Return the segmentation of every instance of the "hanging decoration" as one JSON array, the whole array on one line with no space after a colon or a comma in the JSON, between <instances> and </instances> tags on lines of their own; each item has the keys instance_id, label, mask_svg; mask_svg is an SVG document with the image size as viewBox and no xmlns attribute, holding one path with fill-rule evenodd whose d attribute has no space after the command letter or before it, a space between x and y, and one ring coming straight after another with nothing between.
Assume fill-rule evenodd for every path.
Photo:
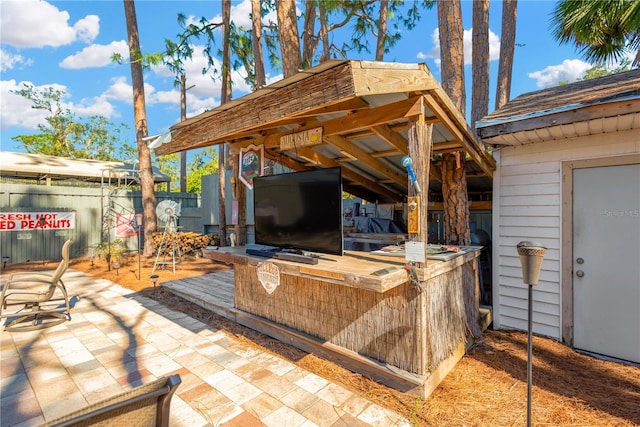
<instances>
[{"instance_id":1,"label":"hanging decoration","mask_svg":"<svg viewBox=\"0 0 640 427\"><path fill-rule=\"evenodd\" d=\"M264 159L264 145L257 146L251 145L240 150L239 161L239 179L243 182L245 186L251 190L253 189L253 178L263 175Z\"/></svg>"}]
</instances>

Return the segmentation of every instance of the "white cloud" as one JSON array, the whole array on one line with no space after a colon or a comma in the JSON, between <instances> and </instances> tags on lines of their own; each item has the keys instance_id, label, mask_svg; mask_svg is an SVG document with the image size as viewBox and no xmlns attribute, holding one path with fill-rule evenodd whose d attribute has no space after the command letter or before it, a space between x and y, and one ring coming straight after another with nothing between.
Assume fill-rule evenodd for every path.
<instances>
[{"instance_id":1,"label":"white cloud","mask_svg":"<svg viewBox=\"0 0 640 427\"><path fill-rule=\"evenodd\" d=\"M120 41L114 41L107 45L94 44L86 47L80 51L67 57L59 64L61 68L68 69L81 69L101 67L106 66L112 63L111 56L115 53L120 54L124 59L128 59L129 55L128 43L121 39Z\"/></svg>"},{"instance_id":2,"label":"white cloud","mask_svg":"<svg viewBox=\"0 0 640 427\"><path fill-rule=\"evenodd\" d=\"M433 59L437 66L440 66L441 57L440 55L439 30L437 27L432 33L431 38L433 46L427 53L420 52L416 55L418 59ZM468 30L464 30L463 36L464 56L464 65L472 65L472 39L473 29ZM490 61L499 60L500 40L497 34L489 30L489 53Z\"/></svg>"},{"instance_id":3,"label":"white cloud","mask_svg":"<svg viewBox=\"0 0 640 427\"><path fill-rule=\"evenodd\" d=\"M3 49L0 49L0 71L5 71L10 70L17 66L22 65L29 66L32 64L32 60L28 59L25 59L22 55L9 53Z\"/></svg>"},{"instance_id":4,"label":"white cloud","mask_svg":"<svg viewBox=\"0 0 640 427\"><path fill-rule=\"evenodd\" d=\"M69 104L69 109L79 116L87 117L92 116L102 116L109 119L116 117L120 117L120 115L116 110L113 105L104 94L97 97L84 99L77 104Z\"/></svg>"},{"instance_id":5,"label":"white cloud","mask_svg":"<svg viewBox=\"0 0 640 427\"><path fill-rule=\"evenodd\" d=\"M44 110L31 108L33 104L28 99L12 92L20 90L24 88L24 84L33 85L38 90L43 90L50 87L56 90L66 91L66 87L57 84L37 86L30 82L18 82L12 79L0 81L0 114L2 129L6 129L13 126L20 126L29 129L35 130L39 124L46 124L45 118L51 114Z\"/></svg>"},{"instance_id":6,"label":"white cloud","mask_svg":"<svg viewBox=\"0 0 640 427\"><path fill-rule=\"evenodd\" d=\"M101 95L108 99L127 103L132 104L132 99L133 95L132 86L127 82L127 78L123 76L113 78L111 86Z\"/></svg>"},{"instance_id":7,"label":"white cloud","mask_svg":"<svg viewBox=\"0 0 640 427\"><path fill-rule=\"evenodd\" d=\"M432 48L427 53L419 52L416 56L417 58L422 60L427 59L433 59L437 66L440 66L440 56L439 35L439 31L437 27L431 34Z\"/></svg>"},{"instance_id":8,"label":"white cloud","mask_svg":"<svg viewBox=\"0 0 640 427\"><path fill-rule=\"evenodd\" d=\"M50 88L64 92L65 96L60 103L61 109L66 109L81 117L99 115L107 118L120 117L118 112L110 101L110 97L105 94L96 97L83 99L77 103L68 100L70 95L67 87L59 84L36 85L30 82L17 82L13 80L0 81L0 109L2 129L7 129L11 127L22 127L29 130L37 130L38 125L46 125L46 118L52 114L45 110L32 108L32 102L26 98L11 92L23 89L25 84L34 86L35 90L40 91ZM131 104L132 93L130 88L128 100Z\"/></svg>"},{"instance_id":9,"label":"white cloud","mask_svg":"<svg viewBox=\"0 0 640 427\"><path fill-rule=\"evenodd\" d=\"M191 88L187 92L187 99L188 117L219 105L219 100L221 92L221 82L218 74L214 80L211 71L203 75L202 70L208 66L207 59L204 53L204 46L194 44L192 58L184 62L187 87ZM145 94L149 104L162 103L179 105L179 92L177 88L166 91L159 91L152 96ZM243 80L244 70L232 71L232 87L234 98L238 98L251 91L251 87ZM153 67L154 74L167 78L167 82L172 83L175 75L164 65ZM214 58L214 69L221 69L221 64L218 58Z\"/></svg>"},{"instance_id":10,"label":"white cloud","mask_svg":"<svg viewBox=\"0 0 640 427\"><path fill-rule=\"evenodd\" d=\"M24 0L22 1L3 1L0 22L0 34L2 43L20 48L34 48L48 46L57 47L69 44L77 40L92 41L99 32L99 18L94 15L90 15L78 21L73 25L69 25L70 14L44 1Z\"/></svg>"},{"instance_id":11,"label":"white cloud","mask_svg":"<svg viewBox=\"0 0 640 427\"><path fill-rule=\"evenodd\" d=\"M585 73L592 65L586 62L576 59L566 59L561 64L548 66L542 70L536 71L528 74L528 77L536 80L537 87L542 88L552 87L558 85L560 81L574 82L579 78L583 77Z\"/></svg>"},{"instance_id":12,"label":"white cloud","mask_svg":"<svg viewBox=\"0 0 640 427\"><path fill-rule=\"evenodd\" d=\"M249 29L252 27L251 17L252 9L251 0L243 0L243 1L231 6L231 21L238 27ZM270 13L262 18L263 24L273 23L274 25L277 21L277 16L275 11L271 11ZM185 24L188 25L192 24L199 25L200 18L192 15L187 17ZM209 22L216 23L222 23L222 15L217 15L211 18L208 18ZM297 7L298 14L299 16L300 12Z\"/></svg>"},{"instance_id":13,"label":"white cloud","mask_svg":"<svg viewBox=\"0 0 640 427\"><path fill-rule=\"evenodd\" d=\"M84 18L79 20L73 27L76 31L78 40L80 40L86 43L92 43L98 35L100 26L99 24L100 18L96 15L89 15Z\"/></svg>"}]
</instances>

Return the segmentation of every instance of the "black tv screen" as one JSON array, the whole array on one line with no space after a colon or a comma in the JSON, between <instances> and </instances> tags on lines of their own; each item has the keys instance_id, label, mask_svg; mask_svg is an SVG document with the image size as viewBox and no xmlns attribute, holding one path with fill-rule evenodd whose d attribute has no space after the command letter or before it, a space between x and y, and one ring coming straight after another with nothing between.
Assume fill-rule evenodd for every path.
<instances>
[{"instance_id":1,"label":"black tv screen","mask_svg":"<svg viewBox=\"0 0 640 427\"><path fill-rule=\"evenodd\" d=\"M253 180L254 196L255 240L257 244L309 251L342 255L343 248L341 168L337 167L317 170L257 177Z\"/></svg>"}]
</instances>

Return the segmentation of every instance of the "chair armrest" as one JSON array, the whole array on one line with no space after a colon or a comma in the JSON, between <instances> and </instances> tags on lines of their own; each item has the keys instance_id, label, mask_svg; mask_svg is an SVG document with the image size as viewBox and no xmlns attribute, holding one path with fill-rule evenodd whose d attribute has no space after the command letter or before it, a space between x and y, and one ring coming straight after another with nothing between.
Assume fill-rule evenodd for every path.
<instances>
[{"instance_id":1,"label":"chair armrest","mask_svg":"<svg viewBox=\"0 0 640 427\"><path fill-rule=\"evenodd\" d=\"M14 283L38 283L42 284L51 285L52 283L51 277L43 276L37 277L39 276L28 276L28 277L11 280L11 279L7 281L4 285L7 287Z\"/></svg>"},{"instance_id":2,"label":"chair armrest","mask_svg":"<svg viewBox=\"0 0 640 427\"><path fill-rule=\"evenodd\" d=\"M66 427L80 425L92 425L100 421L105 425L154 425L164 427L169 427L169 412L171 399L181 381L179 374L175 374L168 377L164 377L145 385L140 386L131 390L106 399L46 423L40 427Z\"/></svg>"},{"instance_id":3,"label":"chair armrest","mask_svg":"<svg viewBox=\"0 0 640 427\"><path fill-rule=\"evenodd\" d=\"M51 278L52 274L47 273L35 272L16 272L11 274L9 278L9 281L11 281L15 278L23 276L29 276L46 277Z\"/></svg>"}]
</instances>

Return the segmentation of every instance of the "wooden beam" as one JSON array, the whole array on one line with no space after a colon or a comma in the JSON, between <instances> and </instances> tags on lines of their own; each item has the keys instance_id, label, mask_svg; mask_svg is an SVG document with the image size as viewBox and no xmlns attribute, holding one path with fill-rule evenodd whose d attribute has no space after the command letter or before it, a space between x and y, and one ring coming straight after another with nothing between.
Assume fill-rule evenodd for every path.
<instances>
[{"instance_id":1,"label":"wooden beam","mask_svg":"<svg viewBox=\"0 0 640 427\"><path fill-rule=\"evenodd\" d=\"M370 154L351 143L344 138L338 135L325 136L324 140L340 150L345 152L350 156L356 158L364 164L375 170L382 175L386 176L392 181L406 188L407 186L406 174L402 173L370 155Z\"/></svg>"},{"instance_id":2,"label":"wooden beam","mask_svg":"<svg viewBox=\"0 0 640 427\"><path fill-rule=\"evenodd\" d=\"M299 132L317 127L322 126L324 136L339 135L348 138L348 133L370 128L380 125L384 125L389 121L401 119L405 116L407 111L413 106L419 97L415 97L375 108L357 111L358 112L322 122L315 120L310 120L303 122L305 123L294 130ZM291 133L291 128L285 131L274 133L265 137L259 137L252 140L248 140L234 144L237 149L251 145L252 143L257 145L262 144L267 148L272 149L272 148L279 149L280 137ZM385 130L386 133L390 139L397 141L401 136L390 130ZM397 143L402 146L402 142ZM403 145L406 146L406 140Z\"/></svg>"},{"instance_id":3,"label":"wooden beam","mask_svg":"<svg viewBox=\"0 0 640 427\"><path fill-rule=\"evenodd\" d=\"M404 155L408 154L408 144L406 140L399 134L390 129L388 125L381 125L377 126L372 126L371 130L393 147L399 151Z\"/></svg>"},{"instance_id":4,"label":"wooden beam","mask_svg":"<svg viewBox=\"0 0 640 427\"><path fill-rule=\"evenodd\" d=\"M483 151L481 152L474 144L470 142L469 138L455 123L446 112L431 95L425 95L424 98L425 103L434 114L439 117L444 126L449 130L456 139L463 147L463 148L485 173L491 178L495 169L495 160Z\"/></svg>"},{"instance_id":5,"label":"wooden beam","mask_svg":"<svg viewBox=\"0 0 640 427\"><path fill-rule=\"evenodd\" d=\"M393 149L395 150L389 150L374 152L370 153L371 156L375 158L381 158L388 157L396 155L401 155L402 153L398 150Z\"/></svg>"},{"instance_id":6,"label":"wooden beam","mask_svg":"<svg viewBox=\"0 0 640 427\"><path fill-rule=\"evenodd\" d=\"M324 156L310 148L306 147L302 147L297 150L298 155L312 162L317 165L324 167L330 167L341 166L343 176L353 182L355 182L377 193L387 197L391 200L400 201L404 198L396 193L381 185L377 182L369 179L343 166L337 161Z\"/></svg>"},{"instance_id":7,"label":"wooden beam","mask_svg":"<svg viewBox=\"0 0 640 427\"><path fill-rule=\"evenodd\" d=\"M417 87L421 90L429 90L440 86L423 64L404 66L395 63L393 67L375 62L363 61L353 61L352 72L355 91L357 96L365 96L375 94L407 92L415 91Z\"/></svg>"}]
</instances>

